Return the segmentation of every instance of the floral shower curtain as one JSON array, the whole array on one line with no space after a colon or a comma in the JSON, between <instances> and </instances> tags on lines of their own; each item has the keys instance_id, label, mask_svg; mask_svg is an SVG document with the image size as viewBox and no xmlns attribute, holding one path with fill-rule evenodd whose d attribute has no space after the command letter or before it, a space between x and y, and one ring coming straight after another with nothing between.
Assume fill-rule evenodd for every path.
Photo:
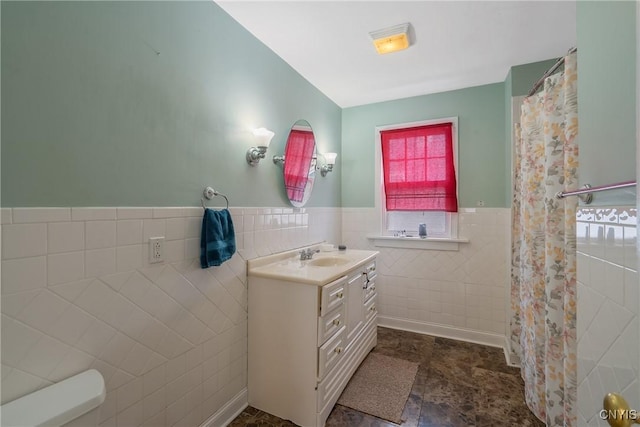
<instances>
[{"instance_id":1,"label":"floral shower curtain","mask_svg":"<svg viewBox=\"0 0 640 427\"><path fill-rule=\"evenodd\" d=\"M520 359L527 404L534 414L549 426L575 426L576 380L576 215L577 197L556 198L556 192L577 190L578 149L576 136L578 129L577 106L577 81L576 52L565 58L564 71L546 78L542 92L525 99L519 124L516 128L512 236L511 347Z\"/></svg>"}]
</instances>

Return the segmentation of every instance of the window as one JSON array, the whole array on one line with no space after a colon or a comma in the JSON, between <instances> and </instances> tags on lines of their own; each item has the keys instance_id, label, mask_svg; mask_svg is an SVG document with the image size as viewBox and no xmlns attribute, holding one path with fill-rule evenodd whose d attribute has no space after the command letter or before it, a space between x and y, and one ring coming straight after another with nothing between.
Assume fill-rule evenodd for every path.
<instances>
[{"instance_id":1,"label":"window","mask_svg":"<svg viewBox=\"0 0 640 427\"><path fill-rule=\"evenodd\" d=\"M457 118L415 123L378 128L381 171L381 204L383 216L383 234L394 235L405 231L407 236L418 235L418 224L423 223L427 225L428 237L457 238L457 212L458 208L456 170L457 154Z\"/></svg>"}]
</instances>

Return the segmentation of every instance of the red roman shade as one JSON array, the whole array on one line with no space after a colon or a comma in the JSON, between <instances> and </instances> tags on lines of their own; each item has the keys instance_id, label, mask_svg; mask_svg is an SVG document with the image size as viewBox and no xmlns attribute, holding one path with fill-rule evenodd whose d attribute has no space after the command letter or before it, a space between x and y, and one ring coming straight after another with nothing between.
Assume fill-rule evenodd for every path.
<instances>
[{"instance_id":1,"label":"red roman shade","mask_svg":"<svg viewBox=\"0 0 640 427\"><path fill-rule=\"evenodd\" d=\"M437 211L458 212L452 133L452 123L440 124L382 131L381 136L384 177L387 210L424 211Z\"/></svg>"}]
</instances>

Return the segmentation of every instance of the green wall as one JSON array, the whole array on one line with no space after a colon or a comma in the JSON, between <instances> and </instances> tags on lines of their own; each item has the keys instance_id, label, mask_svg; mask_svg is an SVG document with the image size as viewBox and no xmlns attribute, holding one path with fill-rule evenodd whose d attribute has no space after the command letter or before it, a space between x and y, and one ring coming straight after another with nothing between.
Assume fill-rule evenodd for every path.
<instances>
[{"instance_id":1,"label":"green wall","mask_svg":"<svg viewBox=\"0 0 640 427\"><path fill-rule=\"evenodd\" d=\"M298 119L307 119L313 127L320 151L340 151L341 109L310 84L212 2L1 2L2 101L1 206L198 206L203 188L209 185L228 195L232 206L289 206L282 185L282 170L271 162L271 156L282 153L289 128ZM307 206L340 206L340 162L330 176L317 179L313 195ZM253 169L245 161L245 151L252 145L251 129L263 126L276 132L266 159Z\"/></svg>"},{"instance_id":2,"label":"green wall","mask_svg":"<svg viewBox=\"0 0 640 427\"><path fill-rule=\"evenodd\" d=\"M339 108L212 2L2 2L1 7L2 89L1 206L197 206L203 187L210 185L230 196L232 206L289 206L282 185L281 170L270 162L271 155L283 153L288 128L299 118L307 119L314 129L320 151L339 151L338 166L325 178L318 178L309 206L365 207L374 205L374 126L453 116L459 116L459 183L461 207L473 207L479 199L491 208L510 205L510 97L526 93L554 60L512 67L506 82L343 109ZM635 2L579 2L577 8L581 182L596 185L635 179L635 75L636 69ZM248 167L243 155L251 144L251 128L265 126L277 132L267 157L257 168ZM599 193L597 204L635 204L635 190Z\"/></svg>"},{"instance_id":3,"label":"green wall","mask_svg":"<svg viewBox=\"0 0 640 427\"><path fill-rule=\"evenodd\" d=\"M507 207L505 196L505 116L504 83L497 83L452 91L348 108L343 110L342 119L342 203L344 207L373 207L376 188L375 179L375 127L385 125L457 116L459 125L458 140L458 171L459 203L460 207L475 207L478 200L483 200L486 207Z\"/></svg>"},{"instance_id":4,"label":"green wall","mask_svg":"<svg viewBox=\"0 0 640 427\"><path fill-rule=\"evenodd\" d=\"M557 58L526 64L513 66L510 71L510 82L508 88L512 97L517 96L527 95L537 81L557 62ZM567 52L571 46L567 46Z\"/></svg>"},{"instance_id":5,"label":"green wall","mask_svg":"<svg viewBox=\"0 0 640 427\"><path fill-rule=\"evenodd\" d=\"M578 1L577 6L579 139L580 183L588 183L595 186L636 179L636 2L598 2ZM596 194L593 205L636 204L635 190L615 190Z\"/></svg>"}]
</instances>

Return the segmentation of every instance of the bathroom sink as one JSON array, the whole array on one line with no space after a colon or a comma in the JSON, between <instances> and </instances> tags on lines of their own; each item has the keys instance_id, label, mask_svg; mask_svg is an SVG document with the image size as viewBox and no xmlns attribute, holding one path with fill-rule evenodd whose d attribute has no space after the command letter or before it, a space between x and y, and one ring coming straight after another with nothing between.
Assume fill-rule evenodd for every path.
<instances>
[{"instance_id":1,"label":"bathroom sink","mask_svg":"<svg viewBox=\"0 0 640 427\"><path fill-rule=\"evenodd\" d=\"M351 249L338 252L328 252L314 253L316 247L312 247L313 258L308 260L300 260L300 249L292 250L249 260L247 274L251 277L257 277L294 282L302 284L309 284L319 286L323 286L330 282L339 278L355 268L373 260L379 252L373 251Z\"/></svg>"},{"instance_id":2,"label":"bathroom sink","mask_svg":"<svg viewBox=\"0 0 640 427\"><path fill-rule=\"evenodd\" d=\"M308 264L312 266L325 267L331 267L343 265L349 262L349 259L340 257L324 257L320 258L312 259Z\"/></svg>"}]
</instances>

